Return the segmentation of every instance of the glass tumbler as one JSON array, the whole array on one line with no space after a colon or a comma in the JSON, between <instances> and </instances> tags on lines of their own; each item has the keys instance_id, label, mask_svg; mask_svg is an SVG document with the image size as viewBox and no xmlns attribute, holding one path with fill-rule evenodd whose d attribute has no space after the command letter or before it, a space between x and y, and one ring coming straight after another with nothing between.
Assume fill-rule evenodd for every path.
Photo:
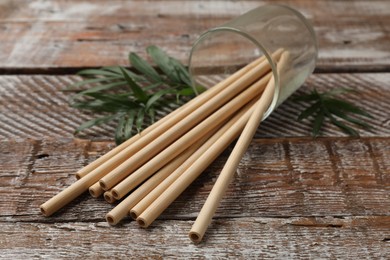
<instances>
[{"instance_id":1,"label":"glass tumbler","mask_svg":"<svg viewBox=\"0 0 390 260\"><path fill-rule=\"evenodd\" d=\"M209 88L230 75L242 67L261 56L265 56L272 70L275 84L273 100L263 117L263 120L269 116L273 110L297 89L314 70L318 52L316 38L313 28L301 13L289 7L280 5L265 5L252 10L220 26L211 29L202 34L194 43L190 54L189 69L193 86L201 86ZM289 58L281 74L276 67L276 61L271 55L281 49L289 52Z\"/></svg>"}]
</instances>

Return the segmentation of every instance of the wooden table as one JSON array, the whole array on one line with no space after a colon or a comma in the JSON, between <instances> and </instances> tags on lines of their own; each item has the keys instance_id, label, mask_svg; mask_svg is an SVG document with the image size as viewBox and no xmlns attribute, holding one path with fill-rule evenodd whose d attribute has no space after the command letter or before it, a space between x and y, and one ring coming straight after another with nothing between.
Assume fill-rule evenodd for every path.
<instances>
[{"instance_id":1,"label":"wooden table","mask_svg":"<svg viewBox=\"0 0 390 260\"><path fill-rule=\"evenodd\" d=\"M289 99L260 127L207 233L203 243L195 245L189 241L187 234L228 155L228 150L187 190L177 199L149 229L142 229L128 219L114 228L105 223L104 216L113 206L86 194L54 216L47 218L40 214L37 206L75 181L74 172L115 146L111 139L114 126L98 127L86 132L81 139L75 139L72 133L77 126L92 116L68 107L66 95L60 90L79 79L73 74L82 68L116 64L127 65L127 52L134 51L144 56L144 48L153 43L185 62L193 41L205 30L222 23L248 10L270 1L82 1L78 0L32 1L17 0L0 2L0 222L0 257L11 259L34 258L137 258L147 256L151 258L288 258L348 258L352 259L375 258L390 259L390 8L390 2L385 0L369 1L273 1L287 4L301 11L313 24L318 36L320 50L317 69L298 92L304 93L315 87L320 90L347 87L358 89L359 93L349 93L348 99L366 108L375 118L367 121L375 127L370 131L360 130L361 138L349 138L331 125L326 125L322 138L310 138L310 127L305 123L296 123L297 112L304 108Z\"/></svg>"}]
</instances>

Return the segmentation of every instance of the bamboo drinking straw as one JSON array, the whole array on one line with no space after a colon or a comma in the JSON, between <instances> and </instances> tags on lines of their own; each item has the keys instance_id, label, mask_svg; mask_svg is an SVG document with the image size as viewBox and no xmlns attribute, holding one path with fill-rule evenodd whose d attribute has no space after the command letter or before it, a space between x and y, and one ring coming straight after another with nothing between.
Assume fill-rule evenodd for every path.
<instances>
[{"instance_id":1,"label":"bamboo drinking straw","mask_svg":"<svg viewBox=\"0 0 390 260\"><path fill-rule=\"evenodd\" d=\"M143 131L142 131L140 135L136 135L88 165L83 168L76 173L76 178L79 179L95 169L104 163L112 159L116 155L120 153L135 142L138 141L144 134L144 136L157 129L161 130L156 132L154 136L158 136L168 128L183 118L194 110L199 106L211 99L214 96L224 89L229 85L241 77L247 72L265 61L265 57L262 56L235 73L221 82L217 84L212 88L196 97L155 123ZM273 55L277 58L280 54L281 50L277 50ZM132 155L127 153L127 158ZM141 147L139 143L136 147Z\"/></svg>"},{"instance_id":2,"label":"bamboo drinking straw","mask_svg":"<svg viewBox=\"0 0 390 260\"><path fill-rule=\"evenodd\" d=\"M106 201L107 202L111 204L115 202L116 200L113 196L111 191L108 191L104 192L104 198Z\"/></svg>"},{"instance_id":3,"label":"bamboo drinking straw","mask_svg":"<svg viewBox=\"0 0 390 260\"><path fill-rule=\"evenodd\" d=\"M100 187L99 182L96 182L96 183L89 187L89 192L92 197L96 198L103 194L104 192L104 190Z\"/></svg>"},{"instance_id":4,"label":"bamboo drinking straw","mask_svg":"<svg viewBox=\"0 0 390 260\"><path fill-rule=\"evenodd\" d=\"M84 192L88 190L88 188L98 181L104 173L98 173L94 175L88 174L79 180L74 183L70 186L53 197L40 206L41 211L45 216L49 216L61 208L65 205L69 203Z\"/></svg>"},{"instance_id":5,"label":"bamboo drinking straw","mask_svg":"<svg viewBox=\"0 0 390 260\"><path fill-rule=\"evenodd\" d=\"M243 155L247 149L262 119L265 112L271 103L274 93L275 85L273 76L256 105L254 110L249 119L233 150L228 159L215 184L208 197L189 234L190 239L194 242L200 242L203 237L206 230L227 188L233 177L239 163ZM289 52L284 52L281 56L277 69L280 76L281 72L287 61L289 56Z\"/></svg>"},{"instance_id":6,"label":"bamboo drinking straw","mask_svg":"<svg viewBox=\"0 0 390 260\"><path fill-rule=\"evenodd\" d=\"M188 113L193 112L191 111L210 99L215 95L223 90L227 86L258 65L256 62L252 62L249 67L244 67L239 71L207 91L200 95L196 102L192 102L193 106L186 107L176 114L176 116L164 121L161 125L141 138L131 145L127 147L92 171L79 180L44 203L40 206L41 212L48 217L79 196L100 179L107 174L107 170L113 165L115 166L119 161L114 159L121 154L124 154L124 158L130 155L126 150L131 147L140 147L140 141L146 138L152 139L159 135L177 121L174 120L180 120ZM273 55L277 56L280 55L280 51L276 51ZM257 62L262 63L264 59L260 58ZM113 158L115 162L112 162Z\"/></svg>"},{"instance_id":7,"label":"bamboo drinking straw","mask_svg":"<svg viewBox=\"0 0 390 260\"><path fill-rule=\"evenodd\" d=\"M103 189L107 190L112 188L145 162L158 153L206 117L248 86L248 85L252 83L260 76L267 72L270 68L268 61L264 61L254 68L213 97L212 99L201 106L175 125L170 128L165 132L143 148L127 160L123 162L113 170L102 178L101 178L99 182Z\"/></svg>"},{"instance_id":8,"label":"bamboo drinking straw","mask_svg":"<svg viewBox=\"0 0 390 260\"><path fill-rule=\"evenodd\" d=\"M129 139L114 148L110 151L100 157L86 166L81 169L77 171L76 176L77 180L83 177L90 172L114 156L139 139L144 135L148 133L161 125L164 121L169 119L169 118L173 117L179 112L180 108L184 108L187 104L188 105L196 99L194 98L189 101L182 106L168 114L156 122L145 129L139 134L133 136Z\"/></svg>"},{"instance_id":9,"label":"bamboo drinking straw","mask_svg":"<svg viewBox=\"0 0 390 260\"><path fill-rule=\"evenodd\" d=\"M142 227L147 227L171 204L194 180L206 169L208 165L212 163L225 148L237 137L244 127L255 106L252 106L248 111L205 152L194 163L153 202L137 219L138 224Z\"/></svg>"},{"instance_id":10,"label":"bamboo drinking straw","mask_svg":"<svg viewBox=\"0 0 390 260\"><path fill-rule=\"evenodd\" d=\"M132 172L134 169L147 160L150 160L140 168L131 174L124 180L112 180L117 182L122 181L112 189L113 196L117 199L121 198L147 178L168 161L172 159L185 149L207 133L205 130L214 128L221 122L232 115L261 92L264 88L271 76L270 73L253 84L223 106L203 121L190 130L160 153L152 158L147 158L147 156L154 152L146 147L111 172L115 175ZM107 174L103 179L109 176ZM203 106L198 109L202 110ZM179 123L186 121L184 120Z\"/></svg>"},{"instance_id":11,"label":"bamboo drinking straw","mask_svg":"<svg viewBox=\"0 0 390 260\"><path fill-rule=\"evenodd\" d=\"M187 149L191 148L191 146L197 146L198 143L202 144L215 132L220 128L222 124L226 122L227 118L230 114L227 111L223 117L219 117L220 121L214 120L211 116L174 142L174 143L152 158L134 172L111 189L114 198L118 200L124 197L129 192L153 174ZM207 124L205 123L209 122L206 127L202 128L201 126Z\"/></svg>"},{"instance_id":12,"label":"bamboo drinking straw","mask_svg":"<svg viewBox=\"0 0 390 260\"><path fill-rule=\"evenodd\" d=\"M150 178L127 197L106 215L106 219L109 224L115 225L127 215L128 215L130 209L140 200L144 197L152 190L158 185L166 178L170 175L188 159L194 153L198 150L200 146L204 144L210 136L214 134L217 129L215 131L211 131L202 139L191 146L178 156L176 157L156 173Z\"/></svg>"},{"instance_id":13,"label":"bamboo drinking straw","mask_svg":"<svg viewBox=\"0 0 390 260\"><path fill-rule=\"evenodd\" d=\"M168 176L188 158L193 152L193 147L196 146L192 146L185 151L161 169L149 179L127 197L108 213L106 214L106 218L107 222L111 225L116 225L121 220L128 215L130 208L134 205L147 194L156 186Z\"/></svg>"},{"instance_id":14,"label":"bamboo drinking straw","mask_svg":"<svg viewBox=\"0 0 390 260\"><path fill-rule=\"evenodd\" d=\"M229 86L217 94L182 120L144 147L138 153L134 154L128 159L114 169L100 180L100 184L104 190L110 189L121 181L130 173L140 166L174 141L180 136L185 133L190 129L241 91L270 69L268 62L264 61L238 79Z\"/></svg>"},{"instance_id":15,"label":"bamboo drinking straw","mask_svg":"<svg viewBox=\"0 0 390 260\"><path fill-rule=\"evenodd\" d=\"M226 87L208 101L201 105L198 109L187 115L182 115L186 117L168 129L164 129L165 132L158 132L158 135L154 134L151 139L149 134L131 146L127 148L115 157L95 170L104 171L109 174L100 180L100 183L103 189L107 190L111 188L128 175L129 171L128 170L122 171L119 170L113 171L112 170L119 165L123 166L124 161L141 149L148 149L147 154L141 157L145 160L149 159L175 140L196 124L222 105L229 99L240 91L240 89L233 88L236 82L242 80L242 77L231 85ZM269 70L269 67L264 61L254 69L250 70L251 74L245 78L244 82L249 84L253 77L253 70L260 69L260 72ZM128 160L125 164L131 164ZM135 166L131 167L136 168L141 165ZM140 142L144 142L141 145Z\"/></svg>"},{"instance_id":16,"label":"bamboo drinking straw","mask_svg":"<svg viewBox=\"0 0 390 260\"><path fill-rule=\"evenodd\" d=\"M241 109L225 124L209 139L179 167L162 181L158 186L148 193L143 196L142 200L135 204L131 205L130 209L130 216L135 219L156 199L182 174L208 149L231 127L233 126L235 122L241 118L248 109L254 104L253 100Z\"/></svg>"}]
</instances>

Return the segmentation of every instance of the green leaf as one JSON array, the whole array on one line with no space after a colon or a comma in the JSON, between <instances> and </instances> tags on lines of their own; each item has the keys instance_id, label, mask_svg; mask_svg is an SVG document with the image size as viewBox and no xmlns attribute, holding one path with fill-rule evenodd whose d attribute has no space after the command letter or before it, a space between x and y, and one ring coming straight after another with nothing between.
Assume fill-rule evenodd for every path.
<instances>
[{"instance_id":1,"label":"green leaf","mask_svg":"<svg viewBox=\"0 0 390 260\"><path fill-rule=\"evenodd\" d=\"M196 93L195 93L193 88L189 87L190 88L184 88L176 92L176 102L179 103L180 97L184 96L186 97L190 97L196 95Z\"/></svg>"},{"instance_id":2,"label":"green leaf","mask_svg":"<svg viewBox=\"0 0 390 260\"><path fill-rule=\"evenodd\" d=\"M155 110L154 108L150 108L148 111L148 114L151 120L152 125L154 122L155 124Z\"/></svg>"},{"instance_id":3,"label":"green leaf","mask_svg":"<svg viewBox=\"0 0 390 260\"><path fill-rule=\"evenodd\" d=\"M119 77L98 77L100 78L95 78L81 81L70 85L64 90L68 91L66 90L72 90L72 89L80 87L86 85L96 83L107 83L121 78Z\"/></svg>"},{"instance_id":4,"label":"green leaf","mask_svg":"<svg viewBox=\"0 0 390 260\"><path fill-rule=\"evenodd\" d=\"M138 112L136 120L136 128L139 134L140 131L141 132L142 127L144 120L145 111L144 109L140 109Z\"/></svg>"},{"instance_id":5,"label":"green leaf","mask_svg":"<svg viewBox=\"0 0 390 260\"><path fill-rule=\"evenodd\" d=\"M134 111L133 110L128 113L128 115L127 120L125 126L124 132L124 136L126 140L130 138L132 135L132 131L134 123L135 115Z\"/></svg>"},{"instance_id":6,"label":"green leaf","mask_svg":"<svg viewBox=\"0 0 390 260\"><path fill-rule=\"evenodd\" d=\"M135 84L135 82L127 72L127 71L122 68L121 69L122 73L127 82L129 86L133 91L136 98L140 101L144 103L148 100L148 96L136 82Z\"/></svg>"},{"instance_id":7,"label":"green leaf","mask_svg":"<svg viewBox=\"0 0 390 260\"><path fill-rule=\"evenodd\" d=\"M360 116L372 117L369 113L349 102L339 99L333 97L337 95L349 92L356 92L355 90L348 88L341 88L337 89L333 89L326 92L320 93L315 89L309 94L304 94L294 98L295 101L302 101L313 104L300 114L297 120L300 120L311 115L314 117L312 130L314 137L318 135L325 119L325 118L329 118L331 123L339 128L346 133L353 136L358 136L358 132L343 122L348 122L352 124L366 128L370 128L370 125L357 118L351 116L348 114L362 115ZM341 119L346 121L339 121L337 118Z\"/></svg>"},{"instance_id":8,"label":"green leaf","mask_svg":"<svg viewBox=\"0 0 390 260\"><path fill-rule=\"evenodd\" d=\"M171 93L175 93L175 90L169 89L163 89L165 90L161 90L150 96L150 97L147 102L145 106L145 110L148 111L152 105L156 102L164 95Z\"/></svg>"},{"instance_id":9,"label":"green leaf","mask_svg":"<svg viewBox=\"0 0 390 260\"><path fill-rule=\"evenodd\" d=\"M104 68L100 69L91 69L83 70L77 73L77 75L84 76L95 76L93 77L100 76L118 76L117 73L115 73L111 71L104 70Z\"/></svg>"},{"instance_id":10,"label":"green leaf","mask_svg":"<svg viewBox=\"0 0 390 260\"><path fill-rule=\"evenodd\" d=\"M184 65L177 60L172 58L170 58L170 62L173 66L175 68L178 79L184 83L189 86L193 85L192 84L189 72L188 73L188 69L185 68Z\"/></svg>"},{"instance_id":11,"label":"green leaf","mask_svg":"<svg viewBox=\"0 0 390 260\"><path fill-rule=\"evenodd\" d=\"M107 102L113 102L126 106L133 108L138 106L136 103L129 99L129 95L113 94L93 93L88 93L85 95L91 97Z\"/></svg>"},{"instance_id":12,"label":"green leaf","mask_svg":"<svg viewBox=\"0 0 390 260\"><path fill-rule=\"evenodd\" d=\"M136 54L134 53L130 53L129 58L130 63L134 66L135 69L144 74L150 79L154 82L161 82L162 80L159 75L153 67L142 58Z\"/></svg>"},{"instance_id":13,"label":"green leaf","mask_svg":"<svg viewBox=\"0 0 390 260\"><path fill-rule=\"evenodd\" d=\"M93 92L91 93L87 93L83 96L90 97L92 97L97 99L106 100L113 100L115 101L127 99L126 96L121 96L116 94L112 94L100 92Z\"/></svg>"},{"instance_id":14,"label":"green leaf","mask_svg":"<svg viewBox=\"0 0 390 260\"><path fill-rule=\"evenodd\" d=\"M143 89L146 91L152 90L163 85L163 83L159 82L161 83L155 83L144 87Z\"/></svg>"},{"instance_id":15,"label":"green leaf","mask_svg":"<svg viewBox=\"0 0 390 260\"><path fill-rule=\"evenodd\" d=\"M90 110L96 112L116 112L128 110L122 106L110 103L107 103L100 100L91 100L93 101L79 102L75 102L70 105L73 107L79 109Z\"/></svg>"},{"instance_id":16,"label":"green leaf","mask_svg":"<svg viewBox=\"0 0 390 260\"><path fill-rule=\"evenodd\" d=\"M179 98L181 96L192 96L194 91L190 89L191 83L190 77L187 68L177 60L169 56L163 51L155 46L150 46L147 51L159 69L157 70L150 64L135 53L129 53L129 59L134 68L135 72L120 66L108 66L97 69L90 69L81 71L79 75L86 79L72 85L71 87L78 87L89 88L81 91L74 89L77 93L73 95L70 101L70 105L81 110L87 110L97 113L109 113L112 115L118 115L119 120L115 134L115 138L117 142L121 142L130 137L133 132L134 127L140 132L146 122L154 122L157 110L163 110L170 109L177 106L183 102ZM106 121L112 120L108 114L104 116L87 122L81 126L80 131L86 127L90 127L96 124L102 124ZM175 94L178 98L176 104Z\"/></svg>"},{"instance_id":17,"label":"green leaf","mask_svg":"<svg viewBox=\"0 0 390 260\"><path fill-rule=\"evenodd\" d=\"M119 114L112 114L114 115L109 115L98 118L93 119L86 122L81 125L76 129L74 134L78 134L79 132L84 130L84 129L103 124L103 123L107 123L113 120L119 116Z\"/></svg>"},{"instance_id":18,"label":"green leaf","mask_svg":"<svg viewBox=\"0 0 390 260\"><path fill-rule=\"evenodd\" d=\"M101 68L102 70L114 73L119 76L122 76L122 73L120 68L122 67L119 66L105 66Z\"/></svg>"},{"instance_id":19,"label":"green leaf","mask_svg":"<svg viewBox=\"0 0 390 260\"><path fill-rule=\"evenodd\" d=\"M115 133L115 140L116 144L120 144L121 143L124 141L124 126L126 122L126 119L124 115L120 117Z\"/></svg>"},{"instance_id":20,"label":"green leaf","mask_svg":"<svg viewBox=\"0 0 390 260\"><path fill-rule=\"evenodd\" d=\"M122 86L127 83L123 81L119 81L121 82L117 82L101 85L84 90L75 95L74 97L79 97L86 94L97 92L104 90L107 90Z\"/></svg>"},{"instance_id":21,"label":"green leaf","mask_svg":"<svg viewBox=\"0 0 390 260\"><path fill-rule=\"evenodd\" d=\"M109 71L113 72L117 74L123 79L123 74L121 69L125 70L130 77L137 82L141 82L145 81L145 79L144 77L133 72L123 67L117 66L106 66L108 67L103 67L103 69Z\"/></svg>"},{"instance_id":22,"label":"green leaf","mask_svg":"<svg viewBox=\"0 0 390 260\"><path fill-rule=\"evenodd\" d=\"M318 136L324 121L325 117L324 113L320 112L315 117L315 119L313 125L312 133L314 137L316 137Z\"/></svg>"},{"instance_id":23,"label":"green leaf","mask_svg":"<svg viewBox=\"0 0 390 260\"><path fill-rule=\"evenodd\" d=\"M153 60L165 75L167 75L169 79L176 83L181 81L179 76L177 74L176 69L173 65L171 61L171 58L163 51L159 48L155 46L151 46L147 47L147 53L151 56Z\"/></svg>"},{"instance_id":24,"label":"green leaf","mask_svg":"<svg viewBox=\"0 0 390 260\"><path fill-rule=\"evenodd\" d=\"M368 129L372 127L368 124L358 119L354 118L351 117L341 111L337 110L333 108L329 108L329 111L333 114L341 118L354 124Z\"/></svg>"},{"instance_id":25,"label":"green leaf","mask_svg":"<svg viewBox=\"0 0 390 260\"><path fill-rule=\"evenodd\" d=\"M354 136L359 136L358 132L352 128L346 125L340 121L336 119L332 116L330 116L330 119L332 123L338 127L343 131L349 135Z\"/></svg>"},{"instance_id":26,"label":"green leaf","mask_svg":"<svg viewBox=\"0 0 390 260\"><path fill-rule=\"evenodd\" d=\"M85 95L95 98L91 100L82 100L80 101L76 99L71 103L71 106L80 109L87 109L95 111L107 112L111 112L126 111L130 109L137 109L142 106L131 100L130 101L128 96L117 95L97 93L89 93Z\"/></svg>"},{"instance_id":27,"label":"green leaf","mask_svg":"<svg viewBox=\"0 0 390 260\"><path fill-rule=\"evenodd\" d=\"M322 102L318 101L306 109L299 115L297 120L300 121L312 115L317 112L320 108L321 107L321 103Z\"/></svg>"},{"instance_id":28,"label":"green leaf","mask_svg":"<svg viewBox=\"0 0 390 260\"><path fill-rule=\"evenodd\" d=\"M370 114L356 106L352 104L342 100L331 98L326 98L328 99L324 99L324 102L327 107L330 107L335 108L339 110L347 111L353 113L362 115L368 117L372 118L372 116Z\"/></svg>"},{"instance_id":29,"label":"green leaf","mask_svg":"<svg viewBox=\"0 0 390 260\"><path fill-rule=\"evenodd\" d=\"M195 95L195 93L193 89L194 88L189 87L188 88L184 88L177 92L178 95L183 96L190 96Z\"/></svg>"}]
</instances>

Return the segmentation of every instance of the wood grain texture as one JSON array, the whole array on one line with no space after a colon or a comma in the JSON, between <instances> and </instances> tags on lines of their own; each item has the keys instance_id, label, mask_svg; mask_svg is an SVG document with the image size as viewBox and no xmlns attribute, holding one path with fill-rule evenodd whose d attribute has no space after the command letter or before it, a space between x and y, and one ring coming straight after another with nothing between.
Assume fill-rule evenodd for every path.
<instances>
[{"instance_id":1,"label":"wood grain texture","mask_svg":"<svg viewBox=\"0 0 390 260\"><path fill-rule=\"evenodd\" d=\"M348 217L344 218L322 217L305 218L301 217L285 218L243 218L224 220L218 220L213 223L205 237L205 243L198 245L190 244L187 234L193 221L157 221L156 227L149 229L141 229L133 223L128 223L118 228L114 228L103 222L87 223L82 222L70 223L1 223L0 237L0 249L3 257L8 259L23 258L81 258L85 259L108 258L125 258L138 259L146 257L152 259L170 258L201 259L218 258L251 259L255 258L272 259L359 259L363 256L372 259L388 259L390 255L389 241L390 233L390 217Z\"/></svg>"},{"instance_id":2,"label":"wood grain texture","mask_svg":"<svg viewBox=\"0 0 390 260\"><path fill-rule=\"evenodd\" d=\"M117 64L128 65L127 55L131 50L144 55L145 46L152 44L160 46L179 59L186 62L192 44L202 32L225 22L251 9L267 3L280 3L289 5L303 13L312 23L318 36L319 50L319 60L317 68L320 71L382 71L390 69L390 49L389 45L390 17L390 4L387 0L368 1L313 1L307 0L287 1L160 1L156 3L152 1L81 1L77 0L67 1L63 0L47 1L36 0L32 1L18 0L14 1L3 1L0 6L0 70L8 73L44 71L61 73L83 67L92 67Z\"/></svg>"},{"instance_id":3,"label":"wood grain texture","mask_svg":"<svg viewBox=\"0 0 390 260\"><path fill-rule=\"evenodd\" d=\"M74 181L74 171L113 146L111 142L93 142L64 139L39 141L33 140L0 142L0 181L0 252L5 259L26 258L121 258L126 257L137 258L146 256L152 258L249 258L258 257L263 259L286 258L332 258L355 259L361 257L388 259L390 255L389 241L390 237L390 142L388 138L325 138L314 140L307 138L290 138L285 139L257 139L250 146L241 163L234 181L230 187L201 245L191 244L187 234L228 155L228 150L167 209L159 219L148 229L141 229L132 221L126 218L119 226L113 227L104 222L104 216L113 206L100 199L94 199L86 194L50 218L43 217L39 212L38 205Z\"/></svg>"},{"instance_id":4,"label":"wood grain texture","mask_svg":"<svg viewBox=\"0 0 390 260\"><path fill-rule=\"evenodd\" d=\"M74 76L66 76L27 75L23 76L0 76L0 135L0 139L7 139L30 138L37 139L53 137L58 138L72 138L74 130L82 123L96 116L70 108L67 102L70 94L62 92L68 85L80 79ZM364 108L373 115L374 119L363 119L373 126L373 130L359 130L361 136L390 136L390 102L390 73L367 73L349 74L315 74L309 77L305 84L297 91L296 96L316 88L320 91L324 91L340 87L348 87L358 90L358 93L350 93L342 97ZM311 136L310 121L299 122L295 121L299 113L305 109L305 105L296 103L290 98L277 109L259 128L255 138L273 138L295 136ZM101 140L112 139L115 131L115 122L111 124L93 128L84 132L80 137L88 139ZM339 129L330 124L325 124L323 136L345 136Z\"/></svg>"},{"instance_id":5,"label":"wood grain texture","mask_svg":"<svg viewBox=\"0 0 390 260\"><path fill-rule=\"evenodd\" d=\"M390 211L390 140L386 138L324 138L314 140L310 138L289 138L285 139L257 139L252 143L240 164L237 174L217 212L216 218L248 217L325 216L387 216ZM105 215L113 206L105 203L103 199L94 199L86 194L51 218L44 218L39 211L39 205L75 181L74 173L81 167L112 146L111 142L90 143L89 141L52 140L21 142L3 140L0 159L1 171L0 204L2 209L0 213L0 221L45 222L70 221L83 222L103 220ZM229 154L229 149L216 160L174 203L160 218L164 219L192 219L196 216L210 191Z\"/></svg>"}]
</instances>

